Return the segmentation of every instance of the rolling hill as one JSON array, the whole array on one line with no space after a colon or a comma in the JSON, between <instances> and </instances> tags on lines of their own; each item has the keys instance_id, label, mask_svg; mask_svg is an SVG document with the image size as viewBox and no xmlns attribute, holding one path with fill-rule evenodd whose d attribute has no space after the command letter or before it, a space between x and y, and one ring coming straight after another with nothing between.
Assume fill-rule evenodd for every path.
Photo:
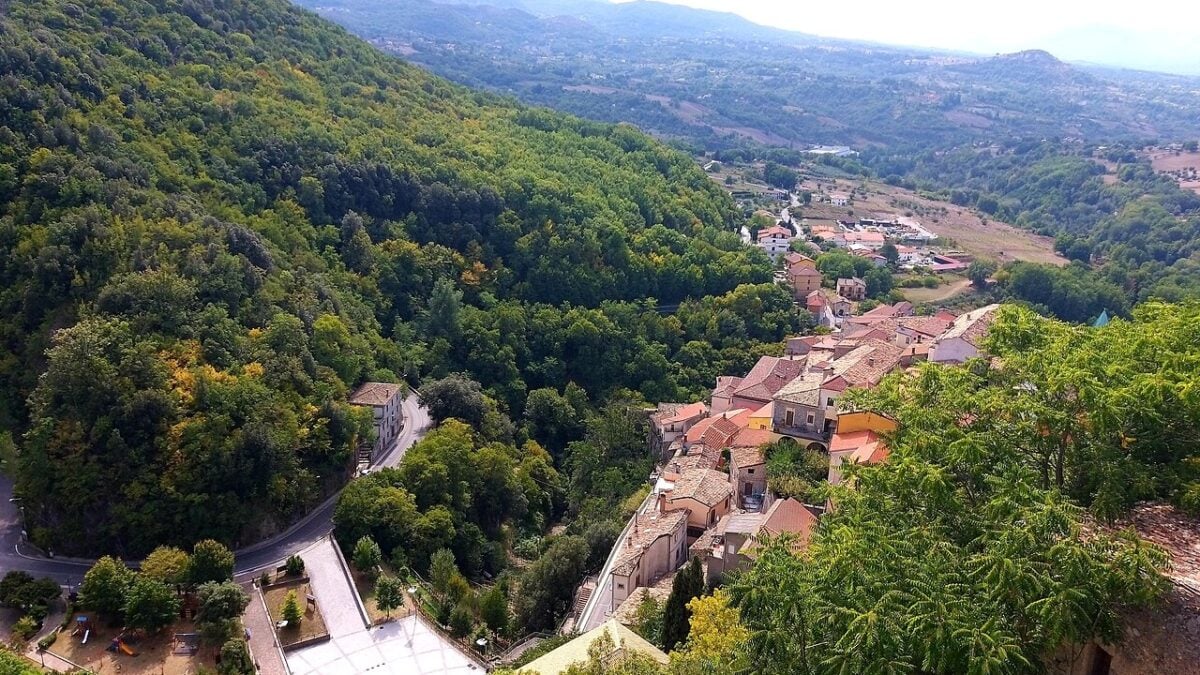
<instances>
[{"instance_id":1,"label":"rolling hill","mask_svg":"<svg viewBox=\"0 0 1200 675\"><path fill-rule=\"evenodd\" d=\"M425 0L299 0L304 5L446 77L595 119L631 122L652 133L711 150L749 140L784 147L830 144L903 150L1015 137L1072 138L1095 142L1159 137L1176 140L1200 136L1194 93L1200 85L1194 78L1075 66L1040 51L984 56L829 39L756 25L737 16L648 1L631 2L510 0L463 4Z\"/></svg>"},{"instance_id":2,"label":"rolling hill","mask_svg":"<svg viewBox=\"0 0 1200 675\"><path fill-rule=\"evenodd\" d=\"M771 279L767 259L741 247L730 226L734 205L690 160L628 127L592 123L465 89L389 57L330 23L280 0L32 1L8 2L0 34L0 392L0 423L21 445L18 481L36 541L62 552L141 554L159 543L189 543L204 536L244 544L292 519L344 480L352 451L370 426L344 402L347 389L362 381L465 371L483 381L503 409L518 415L527 389L578 382L597 403L619 388L671 397L684 385L666 366L688 337L641 319L645 301L680 302ZM583 352L609 364L597 369L571 358ZM750 333L761 320L746 314Z\"/></svg>"}]
</instances>

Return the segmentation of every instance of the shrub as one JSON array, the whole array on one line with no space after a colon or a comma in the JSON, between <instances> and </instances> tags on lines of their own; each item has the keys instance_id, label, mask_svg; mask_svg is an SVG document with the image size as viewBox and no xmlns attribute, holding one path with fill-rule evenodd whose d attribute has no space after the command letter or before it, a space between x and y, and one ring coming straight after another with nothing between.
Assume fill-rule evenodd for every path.
<instances>
[{"instance_id":1,"label":"shrub","mask_svg":"<svg viewBox=\"0 0 1200 675\"><path fill-rule=\"evenodd\" d=\"M452 634L456 637L462 638L469 634L473 625L473 620L471 612L466 602L461 602L450 612L449 623Z\"/></svg>"},{"instance_id":2,"label":"shrub","mask_svg":"<svg viewBox=\"0 0 1200 675\"><path fill-rule=\"evenodd\" d=\"M259 586L264 587L269 586L272 580L269 571L264 570L260 576L259 581Z\"/></svg>"},{"instance_id":3,"label":"shrub","mask_svg":"<svg viewBox=\"0 0 1200 675\"><path fill-rule=\"evenodd\" d=\"M38 641L38 649L42 651L46 650L56 642L58 632L56 631L48 634Z\"/></svg>"},{"instance_id":4,"label":"shrub","mask_svg":"<svg viewBox=\"0 0 1200 675\"><path fill-rule=\"evenodd\" d=\"M285 564L287 576L300 576L304 573L305 567L303 559L298 555L290 555Z\"/></svg>"},{"instance_id":5,"label":"shrub","mask_svg":"<svg viewBox=\"0 0 1200 675\"><path fill-rule=\"evenodd\" d=\"M27 641L35 635L38 629L38 622L32 617L28 615L24 615L14 623L12 630L12 634L14 639L21 642Z\"/></svg>"},{"instance_id":6,"label":"shrub","mask_svg":"<svg viewBox=\"0 0 1200 675\"><path fill-rule=\"evenodd\" d=\"M514 554L523 559L528 560L534 560L540 555L541 551L542 538L537 536L531 536L519 539L515 544L513 550Z\"/></svg>"},{"instance_id":7,"label":"shrub","mask_svg":"<svg viewBox=\"0 0 1200 675\"><path fill-rule=\"evenodd\" d=\"M218 673L222 675L253 675L256 671L246 641L240 638L231 638L223 644L220 654L221 658Z\"/></svg>"}]
</instances>

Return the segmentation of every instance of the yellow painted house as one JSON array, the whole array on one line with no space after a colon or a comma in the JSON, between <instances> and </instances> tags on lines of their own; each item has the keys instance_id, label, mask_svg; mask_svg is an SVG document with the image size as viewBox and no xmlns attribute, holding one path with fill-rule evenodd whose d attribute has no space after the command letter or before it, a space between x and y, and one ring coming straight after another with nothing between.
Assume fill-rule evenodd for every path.
<instances>
[{"instance_id":1,"label":"yellow painted house","mask_svg":"<svg viewBox=\"0 0 1200 675\"><path fill-rule=\"evenodd\" d=\"M772 430L772 420L774 408L774 401L771 401L757 410L751 413L748 419L747 429L761 429Z\"/></svg>"}]
</instances>

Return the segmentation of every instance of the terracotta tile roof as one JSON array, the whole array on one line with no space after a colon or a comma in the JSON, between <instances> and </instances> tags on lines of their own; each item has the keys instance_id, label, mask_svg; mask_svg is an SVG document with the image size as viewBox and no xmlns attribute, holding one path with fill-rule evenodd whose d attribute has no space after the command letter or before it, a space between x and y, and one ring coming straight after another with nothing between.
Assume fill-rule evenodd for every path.
<instances>
[{"instance_id":1,"label":"terracotta tile roof","mask_svg":"<svg viewBox=\"0 0 1200 675\"><path fill-rule=\"evenodd\" d=\"M953 322L937 316L926 316L920 317L914 316L912 317L903 317L898 319L898 324L903 327L926 336L933 337L939 336L947 330Z\"/></svg>"},{"instance_id":2,"label":"terracotta tile roof","mask_svg":"<svg viewBox=\"0 0 1200 675\"><path fill-rule=\"evenodd\" d=\"M712 392L713 397L731 396L733 392L740 384L742 378L729 376L718 376L716 385Z\"/></svg>"},{"instance_id":3,"label":"terracotta tile roof","mask_svg":"<svg viewBox=\"0 0 1200 675\"><path fill-rule=\"evenodd\" d=\"M738 397L761 401L769 401L777 391L803 371L805 365L803 361L792 360L769 356L763 356L743 379L739 387L735 390L734 395Z\"/></svg>"},{"instance_id":4,"label":"terracotta tile roof","mask_svg":"<svg viewBox=\"0 0 1200 675\"><path fill-rule=\"evenodd\" d=\"M730 452L730 456L731 464L741 468L765 464L765 458L760 446L733 447Z\"/></svg>"},{"instance_id":5,"label":"terracotta tile roof","mask_svg":"<svg viewBox=\"0 0 1200 675\"><path fill-rule=\"evenodd\" d=\"M877 463L886 460L888 454L888 450L884 441L877 433L868 430L845 433L835 433L831 438L829 450L831 455L836 454L848 453L847 461L858 463Z\"/></svg>"},{"instance_id":6,"label":"terracotta tile roof","mask_svg":"<svg viewBox=\"0 0 1200 675\"><path fill-rule=\"evenodd\" d=\"M709 417L699 421L690 428L686 433L684 437L686 444L698 443L708 429L720 417Z\"/></svg>"},{"instance_id":7,"label":"terracotta tile roof","mask_svg":"<svg viewBox=\"0 0 1200 675\"><path fill-rule=\"evenodd\" d=\"M715 469L720 461L720 451L703 449L686 454L678 453L664 466L664 473L673 474L677 476L699 469Z\"/></svg>"},{"instance_id":8,"label":"terracotta tile roof","mask_svg":"<svg viewBox=\"0 0 1200 675\"><path fill-rule=\"evenodd\" d=\"M750 428L744 428L738 432L730 442L728 447L735 448L757 448L770 443L778 439L778 435L773 433L770 429Z\"/></svg>"},{"instance_id":9,"label":"terracotta tile roof","mask_svg":"<svg viewBox=\"0 0 1200 675\"><path fill-rule=\"evenodd\" d=\"M794 236L793 232L789 229L780 225L776 225L771 227L765 228L759 231L756 238L760 241L766 238L775 237L782 237L789 238Z\"/></svg>"},{"instance_id":10,"label":"terracotta tile roof","mask_svg":"<svg viewBox=\"0 0 1200 675\"><path fill-rule=\"evenodd\" d=\"M664 405L670 405L677 406L673 410L663 411L652 416L652 418L658 425L666 425L687 420L699 416L707 414L708 408L702 401L690 404L660 404L660 408Z\"/></svg>"},{"instance_id":11,"label":"terracotta tile roof","mask_svg":"<svg viewBox=\"0 0 1200 675\"><path fill-rule=\"evenodd\" d=\"M401 385L392 383L368 382L359 386L348 399L351 404L376 407L385 405L400 392Z\"/></svg>"},{"instance_id":12,"label":"terracotta tile roof","mask_svg":"<svg viewBox=\"0 0 1200 675\"><path fill-rule=\"evenodd\" d=\"M900 359L904 352L903 348L890 343L874 340L869 340L846 355L834 361L834 371L853 386L871 386L878 383L885 375L898 367Z\"/></svg>"},{"instance_id":13,"label":"terracotta tile roof","mask_svg":"<svg viewBox=\"0 0 1200 675\"><path fill-rule=\"evenodd\" d=\"M993 304L969 312L958 317L940 339L945 340L960 338L973 346L978 347L995 317L999 304Z\"/></svg>"},{"instance_id":14,"label":"terracotta tile roof","mask_svg":"<svg viewBox=\"0 0 1200 675\"><path fill-rule=\"evenodd\" d=\"M732 495L732 488L725 473L709 469L701 469L684 472L681 478L675 482L674 487L668 495L668 501L680 499L693 499L706 506L713 507Z\"/></svg>"},{"instance_id":15,"label":"terracotta tile roof","mask_svg":"<svg viewBox=\"0 0 1200 675\"><path fill-rule=\"evenodd\" d=\"M776 500L764 514L764 521L759 533L775 536L785 533L797 535L800 542L806 543L817 523L817 518L800 502L792 498Z\"/></svg>"},{"instance_id":16,"label":"terracotta tile roof","mask_svg":"<svg viewBox=\"0 0 1200 675\"><path fill-rule=\"evenodd\" d=\"M785 262L789 267L798 264L806 262L810 263L814 263L813 259L803 254L793 251L785 254L784 259Z\"/></svg>"},{"instance_id":17,"label":"terracotta tile roof","mask_svg":"<svg viewBox=\"0 0 1200 675\"><path fill-rule=\"evenodd\" d=\"M716 449L720 449L728 446L731 439L737 434L740 429L738 425L724 416L715 418L700 437L698 442L709 448Z\"/></svg>"},{"instance_id":18,"label":"terracotta tile roof","mask_svg":"<svg viewBox=\"0 0 1200 675\"><path fill-rule=\"evenodd\" d=\"M803 266L790 268L788 271L788 275L792 277L821 277L822 273L814 268Z\"/></svg>"},{"instance_id":19,"label":"terracotta tile roof","mask_svg":"<svg viewBox=\"0 0 1200 675\"><path fill-rule=\"evenodd\" d=\"M687 516L686 511L678 510L663 513L652 510L636 516L634 526L623 543L619 544L620 550L612 568L613 573L622 576L626 576L631 573L647 548L655 541L680 529Z\"/></svg>"}]
</instances>

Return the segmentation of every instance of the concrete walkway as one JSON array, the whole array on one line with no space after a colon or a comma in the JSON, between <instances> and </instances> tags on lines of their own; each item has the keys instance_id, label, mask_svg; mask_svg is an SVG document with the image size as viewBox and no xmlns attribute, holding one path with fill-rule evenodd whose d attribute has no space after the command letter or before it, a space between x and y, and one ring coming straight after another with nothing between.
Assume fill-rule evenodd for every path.
<instances>
[{"instance_id":1,"label":"concrete walkway","mask_svg":"<svg viewBox=\"0 0 1200 675\"><path fill-rule=\"evenodd\" d=\"M251 600L243 616L243 622L250 635L248 642L254 662L262 675L287 675L288 671L278 644L272 620L270 618L261 593L258 589L246 588L247 592L251 595Z\"/></svg>"},{"instance_id":2,"label":"concrete walkway","mask_svg":"<svg viewBox=\"0 0 1200 675\"><path fill-rule=\"evenodd\" d=\"M359 600L357 592L344 569L335 544L330 537L326 537L301 554L310 583L327 630L331 637L336 637L364 632L366 625L363 616L359 609Z\"/></svg>"}]
</instances>

